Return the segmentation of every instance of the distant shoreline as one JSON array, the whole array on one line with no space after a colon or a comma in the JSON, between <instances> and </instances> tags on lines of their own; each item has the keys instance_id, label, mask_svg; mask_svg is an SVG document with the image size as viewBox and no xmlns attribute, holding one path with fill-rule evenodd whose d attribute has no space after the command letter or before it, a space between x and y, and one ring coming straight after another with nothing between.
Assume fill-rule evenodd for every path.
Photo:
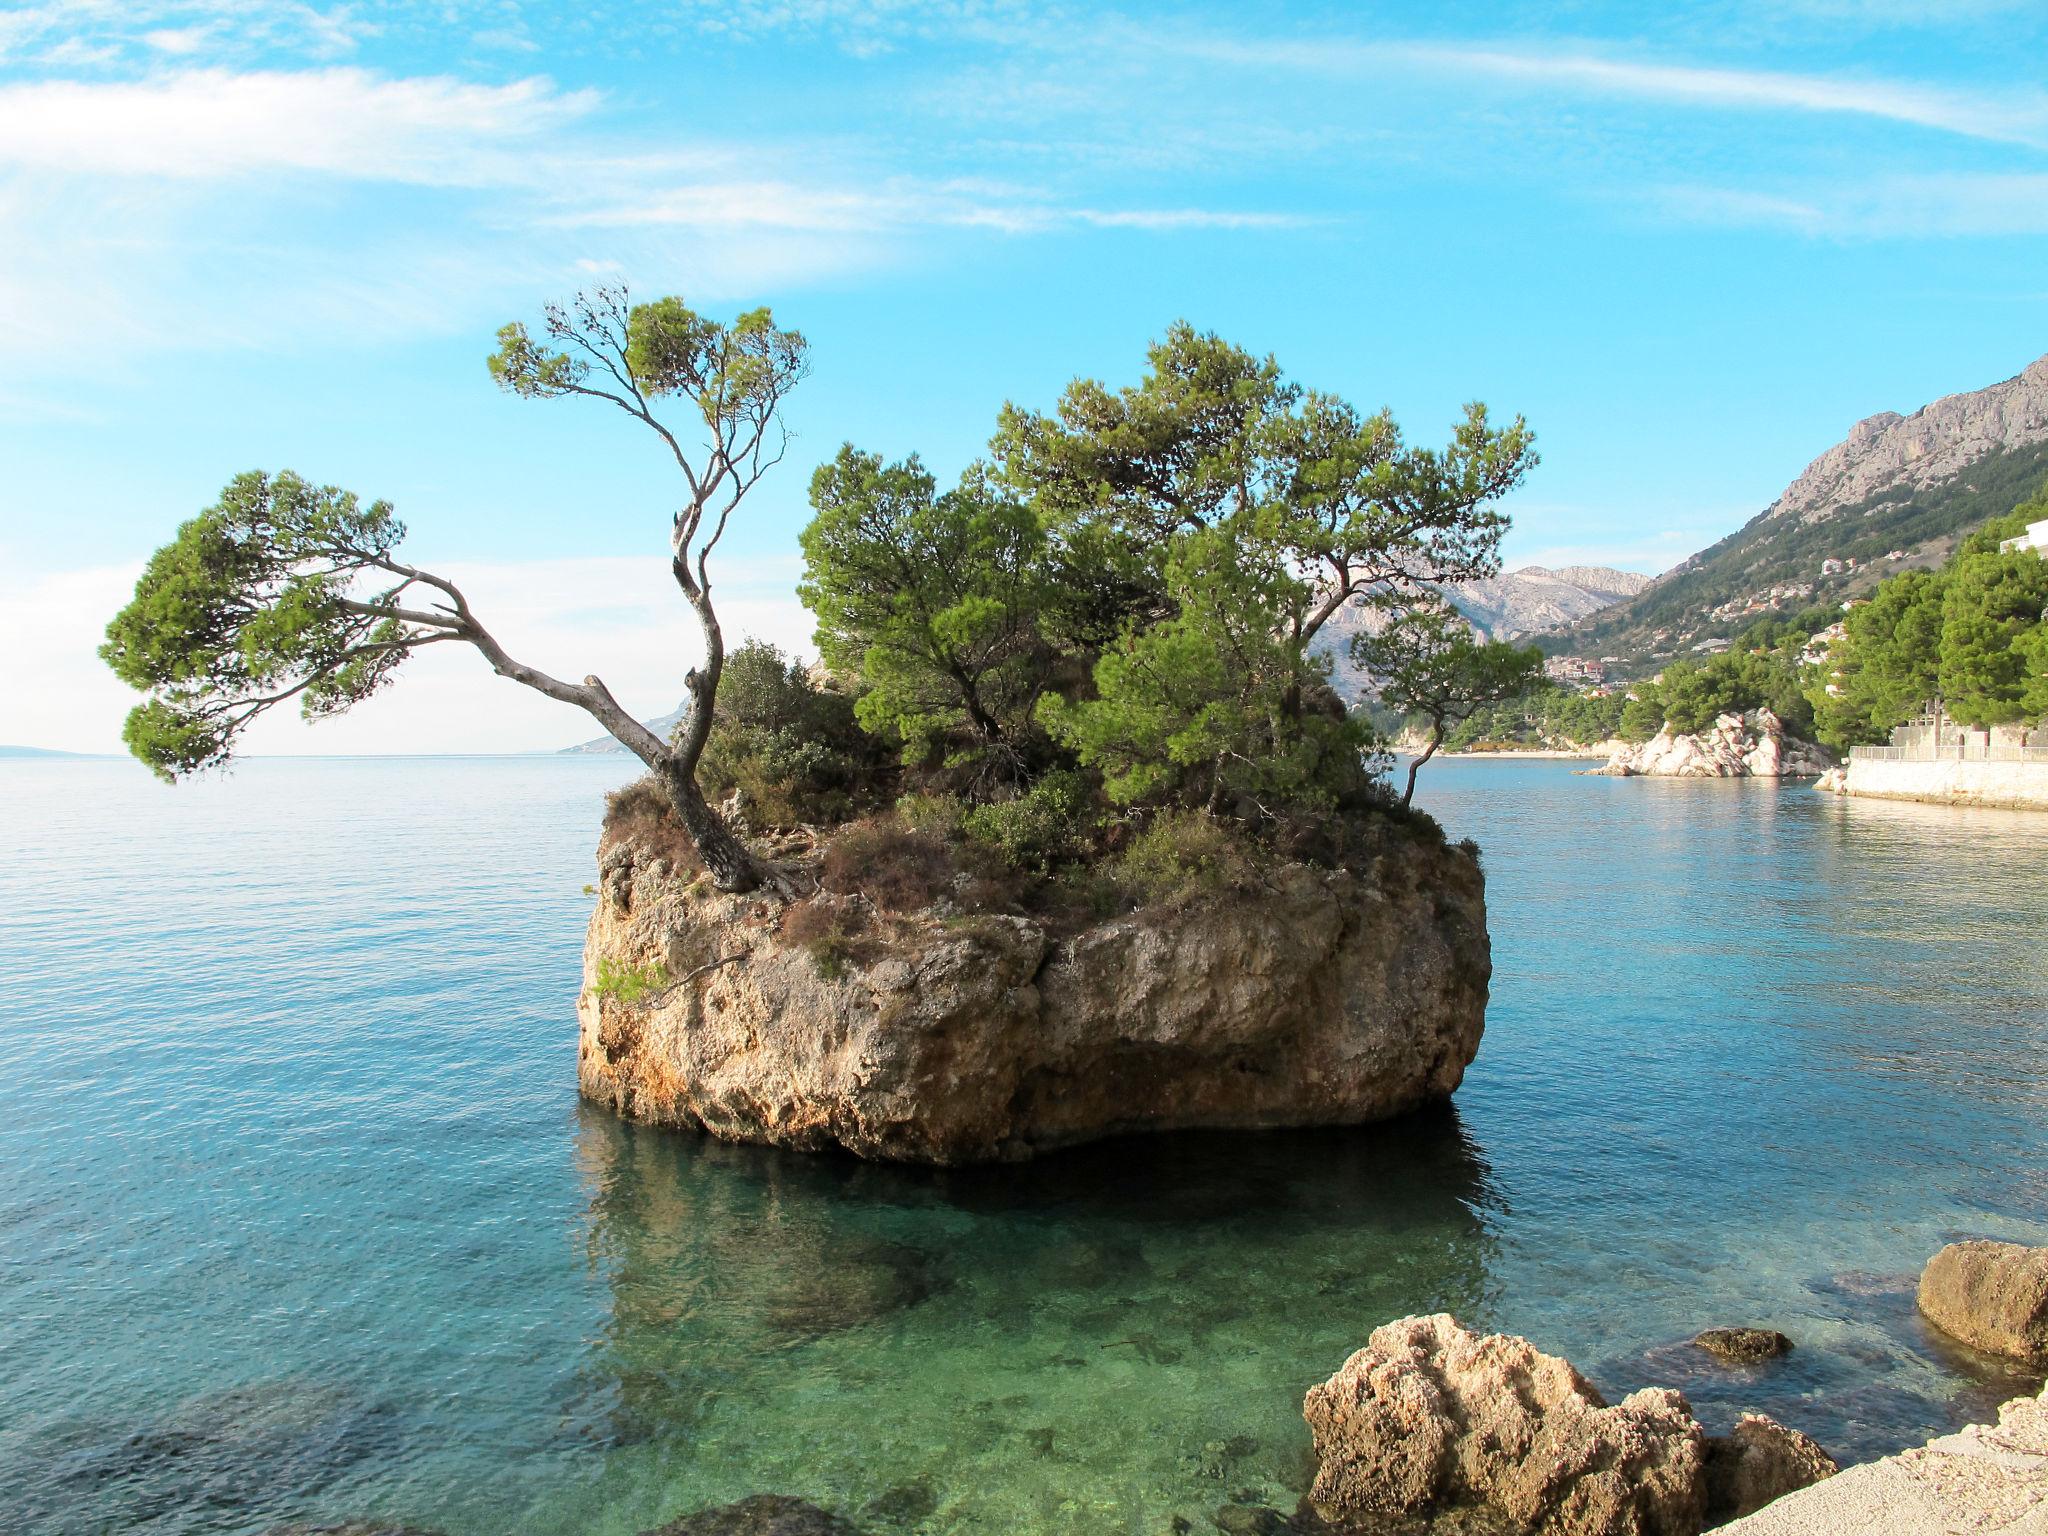
<instances>
[{"instance_id":1,"label":"distant shoreline","mask_svg":"<svg viewBox=\"0 0 2048 1536\"><path fill-rule=\"evenodd\" d=\"M1590 749L1506 749L1494 751L1442 751L1435 755L1440 759L1484 760L1489 759L1604 759L1612 755L1605 751Z\"/></svg>"}]
</instances>

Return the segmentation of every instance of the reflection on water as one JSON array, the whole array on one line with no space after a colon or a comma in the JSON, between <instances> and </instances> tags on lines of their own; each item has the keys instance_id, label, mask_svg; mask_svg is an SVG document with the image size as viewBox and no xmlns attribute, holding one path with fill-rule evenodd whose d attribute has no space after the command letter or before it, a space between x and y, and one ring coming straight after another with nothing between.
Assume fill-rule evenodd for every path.
<instances>
[{"instance_id":1,"label":"reflection on water","mask_svg":"<svg viewBox=\"0 0 2048 1536\"><path fill-rule=\"evenodd\" d=\"M1571 1356L1611 1396L1651 1382L1682 1386L1711 1427L1748 1407L1776 1414L1851 1459L1883 1452L1974 1416L2030 1380L1932 1335L1911 1308L1912 1276L1936 1245L1964 1234L2048 1241L2048 817L1838 800L1788 786L1579 778L1556 762L1432 763L1421 792L1449 828L1484 845L1497 967L1486 1041L1454 1109L1357 1132L1124 1140L1017 1167L934 1173L741 1149L626 1126L573 1100L573 997L595 807L622 765L576 761L253 763L235 782L164 792L124 764L0 765L0 1418L0 1530L259 1533L286 1519L401 1518L459 1536L636 1532L694 1507L768 1489L812 1496L877 1532L1160 1532L1234 1502L1291 1507L1309 1475L1299 1396L1391 1316L1440 1308ZM1716 1365L1684 1341L1726 1322L1779 1326L1798 1342L1789 1358L1747 1371Z\"/></svg>"}]
</instances>

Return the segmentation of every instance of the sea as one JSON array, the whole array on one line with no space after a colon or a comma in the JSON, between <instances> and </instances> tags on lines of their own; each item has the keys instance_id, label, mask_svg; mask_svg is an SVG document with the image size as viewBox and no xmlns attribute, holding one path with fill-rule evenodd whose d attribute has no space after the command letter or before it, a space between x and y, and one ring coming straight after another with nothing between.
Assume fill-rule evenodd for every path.
<instances>
[{"instance_id":1,"label":"sea","mask_svg":"<svg viewBox=\"0 0 2048 1536\"><path fill-rule=\"evenodd\" d=\"M1752 1409L1807 1431L1846 1463L1885 1454L1978 1417L2040 1379L1963 1349L1916 1318L1914 1276L1942 1243L1976 1235L2048 1243L2048 815L1845 800L1774 782L1607 780L1558 761L1434 761L1423 770L1419 803L1484 852L1495 969L1483 1047L1451 1105L1366 1129L1128 1139L999 1169L927 1171L733 1146L622 1123L575 1094L576 1000L601 798L632 771L620 757L253 759L223 779L166 788L125 760L0 761L0 1532L232 1534L373 1519L452 1536L623 1536L756 1492L807 1497L868 1533L1160 1533L1294 1507L1314 1471L1300 1398L1390 1318L1439 1310L1567 1356L1611 1399L1648 1384L1680 1387L1711 1430ZM1796 1349L1756 1369L1720 1366L1686 1341L1726 1323L1780 1328Z\"/></svg>"}]
</instances>

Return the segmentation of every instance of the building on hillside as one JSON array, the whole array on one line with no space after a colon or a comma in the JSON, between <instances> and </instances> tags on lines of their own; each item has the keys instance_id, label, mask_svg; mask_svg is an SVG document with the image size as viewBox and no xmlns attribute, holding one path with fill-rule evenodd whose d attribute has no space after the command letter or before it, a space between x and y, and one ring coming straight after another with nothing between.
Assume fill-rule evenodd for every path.
<instances>
[{"instance_id":1,"label":"building on hillside","mask_svg":"<svg viewBox=\"0 0 2048 1536\"><path fill-rule=\"evenodd\" d=\"M1701 641L1691 646L1694 652L1700 654L1716 655L1726 653L1731 649L1732 643L1729 639L1716 637Z\"/></svg>"},{"instance_id":2,"label":"building on hillside","mask_svg":"<svg viewBox=\"0 0 2048 1536\"><path fill-rule=\"evenodd\" d=\"M1555 656L1545 659L1544 668L1546 676L1563 686L1581 688L1600 685L1605 679L1605 665L1601 662L1578 656Z\"/></svg>"},{"instance_id":3,"label":"building on hillside","mask_svg":"<svg viewBox=\"0 0 2048 1536\"><path fill-rule=\"evenodd\" d=\"M1825 576L1839 574L1844 571L1844 564L1842 560L1831 557L1823 560L1820 567L1820 575Z\"/></svg>"},{"instance_id":4,"label":"building on hillside","mask_svg":"<svg viewBox=\"0 0 2048 1536\"><path fill-rule=\"evenodd\" d=\"M1800 655L1800 663L1805 666L1815 666L1825 661L1832 643L1846 634L1844 622L1837 621L1810 636Z\"/></svg>"},{"instance_id":5,"label":"building on hillside","mask_svg":"<svg viewBox=\"0 0 2048 1536\"><path fill-rule=\"evenodd\" d=\"M2031 550L2048 557L2048 519L2042 519L2029 524L2023 534L2003 541L2000 546L2002 552L2015 552L2023 550Z\"/></svg>"}]
</instances>

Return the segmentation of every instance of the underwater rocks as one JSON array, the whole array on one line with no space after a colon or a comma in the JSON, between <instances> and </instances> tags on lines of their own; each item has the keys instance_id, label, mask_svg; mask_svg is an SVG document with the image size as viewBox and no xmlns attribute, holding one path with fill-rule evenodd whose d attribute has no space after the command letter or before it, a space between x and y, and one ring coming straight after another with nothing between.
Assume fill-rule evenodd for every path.
<instances>
[{"instance_id":1,"label":"underwater rocks","mask_svg":"<svg viewBox=\"0 0 2048 1536\"><path fill-rule=\"evenodd\" d=\"M1793 1348L1793 1343L1785 1334L1774 1330L1745 1327L1716 1327L1704 1331L1692 1339L1694 1345L1721 1360L1735 1364L1753 1364L1785 1354Z\"/></svg>"},{"instance_id":2,"label":"underwater rocks","mask_svg":"<svg viewBox=\"0 0 2048 1536\"><path fill-rule=\"evenodd\" d=\"M963 915L944 904L906 915L875 911L863 897L819 893L802 902L683 885L660 858L614 841L600 849L601 893L588 930L578 1075L585 1096L634 1119L704 1130L725 1139L940 1165L1023 1159L1050 1149L1133 1131L1357 1124L1392 1116L1451 1095L1479 1046L1491 969L1482 875L1473 853L1390 823L1380 848L1358 872L1285 865L1254 895L1219 894L1180 908L1147 909L1064 935L1021 915ZM794 915L856 925L858 941L827 949L783 931Z\"/></svg>"},{"instance_id":3,"label":"underwater rocks","mask_svg":"<svg viewBox=\"0 0 2048 1536\"><path fill-rule=\"evenodd\" d=\"M1668 1388L1644 1388L1610 1407L1565 1359L1541 1353L1518 1336L1473 1334L1447 1315L1406 1318L1384 1326L1326 1382L1309 1390L1303 1405L1319 1465L1310 1497L1317 1509L1337 1519L1485 1507L1515 1531L1547 1536L1696 1536L1714 1503L1724 1512L1832 1472L1834 1465L1810 1440L1760 1417L1748 1415L1732 1436L1710 1441L1681 1394Z\"/></svg>"},{"instance_id":4,"label":"underwater rocks","mask_svg":"<svg viewBox=\"0 0 2048 1536\"><path fill-rule=\"evenodd\" d=\"M642 1536L861 1536L854 1525L801 1498L765 1494L752 1496L730 1504L701 1510L648 1532Z\"/></svg>"},{"instance_id":5,"label":"underwater rocks","mask_svg":"<svg viewBox=\"0 0 2048 1536\"><path fill-rule=\"evenodd\" d=\"M1926 1265L1920 1278L1916 1300L1921 1313L1943 1331L1980 1350L2032 1361L2048 1360L2048 1247L2030 1247L2012 1243L1977 1240L1954 1243L1940 1250Z\"/></svg>"},{"instance_id":6,"label":"underwater rocks","mask_svg":"<svg viewBox=\"0 0 2048 1536\"><path fill-rule=\"evenodd\" d=\"M1592 773L1610 776L1734 777L1818 777L1834 765L1823 749L1788 734L1778 716L1765 707L1745 714L1722 714L1710 729L1695 733L1675 733L1667 726L1648 742L1618 750L1606 765Z\"/></svg>"}]
</instances>

